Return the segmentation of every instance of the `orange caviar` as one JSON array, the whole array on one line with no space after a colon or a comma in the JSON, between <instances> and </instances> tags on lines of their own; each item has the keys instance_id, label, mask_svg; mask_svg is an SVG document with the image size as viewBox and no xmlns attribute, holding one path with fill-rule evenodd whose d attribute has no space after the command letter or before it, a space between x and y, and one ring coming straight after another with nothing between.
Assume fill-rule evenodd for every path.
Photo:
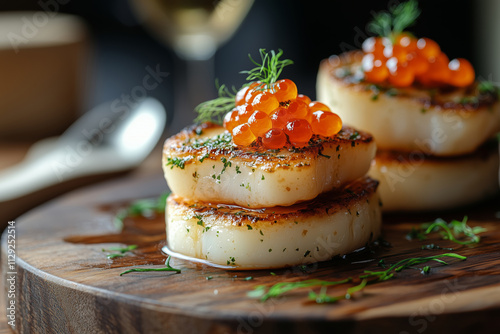
<instances>
[{"instance_id":1,"label":"orange caviar","mask_svg":"<svg viewBox=\"0 0 500 334\"><path fill-rule=\"evenodd\" d=\"M339 132L342 127L342 122L340 118L337 114L327 111L318 110L313 113L311 124L312 131L317 134L327 137L331 136Z\"/></svg>"},{"instance_id":2,"label":"orange caviar","mask_svg":"<svg viewBox=\"0 0 500 334\"><path fill-rule=\"evenodd\" d=\"M279 149L289 145L296 147L305 147L314 134L325 137L332 137L342 129L342 122L339 116L332 112L328 106L320 102L313 101L306 95L298 94L297 87L293 81L288 79L284 79L268 86L258 83L253 83L237 92L235 99L235 107L224 116L224 126L232 135L235 145L248 146L256 142L259 138L263 146L268 149Z\"/></svg>"},{"instance_id":3,"label":"orange caviar","mask_svg":"<svg viewBox=\"0 0 500 334\"><path fill-rule=\"evenodd\" d=\"M272 122L270 118L265 112L259 111L255 111L251 116L248 121L248 123L253 134L258 137L262 137L267 131L271 129L272 125Z\"/></svg>"},{"instance_id":4,"label":"orange caviar","mask_svg":"<svg viewBox=\"0 0 500 334\"><path fill-rule=\"evenodd\" d=\"M255 141L256 137L251 130L249 125L246 123L244 123L239 125L232 130L232 135L234 143L238 145L247 146L251 144Z\"/></svg>"},{"instance_id":5,"label":"orange caviar","mask_svg":"<svg viewBox=\"0 0 500 334\"><path fill-rule=\"evenodd\" d=\"M285 146L287 142L287 138L283 130L277 128L273 128L266 132L262 139L263 144L266 148L273 149L277 149L281 148Z\"/></svg>"},{"instance_id":6,"label":"orange caviar","mask_svg":"<svg viewBox=\"0 0 500 334\"><path fill-rule=\"evenodd\" d=\"M384 37L370 37L363 42L362 47L364 54L361 65L366 81L377 84L388 83L395 87L408 87L415 83L428 87L447 85L458 87L465 87L471 85L475 79L475 72L469 61L461 58L450 61L437 43L429 38L422 38L418 39L404 32L394 38L393 42Z\"/></svg>"}]
</instances>

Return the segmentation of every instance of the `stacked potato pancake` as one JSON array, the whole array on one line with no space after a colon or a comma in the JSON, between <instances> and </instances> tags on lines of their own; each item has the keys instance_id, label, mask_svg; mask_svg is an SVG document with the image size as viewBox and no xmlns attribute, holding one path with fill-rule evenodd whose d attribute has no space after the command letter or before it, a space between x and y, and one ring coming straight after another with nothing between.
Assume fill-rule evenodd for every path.
<instances>
[{"instance_id":1,"label":"stacked potato pancake","mask_svg":"<svg viewBox=\"0 0 500 334\"><path fill-rule=\"evenodd\" d=\"M498 147L496 142L488 142L500 129L500 107L497 92L482 89L478 81L464 87L455 87L445 84L430 88L418 83L398 88L388 83L373 84L363 78L362 60L367 55L360 51L353 51L321 61L317 83L318 100L331 105L345 122L373 134L377 142L378 152L369 174L381 181L380 190L385 210L430 210L450 208L474 202L494 194L498 189Z\"/></svg>"},{"instance_id":2,"label":"stacked potato pancake","mask_svg":"<svg viewBox=\"0 0 500 334\"><path fill-rule=\"evenodd\" d=\"M166 222L168 247L173 254L227 268L250 269L284 267L321 261L356 250L379 236L381 223L380 202L377 191L378 182L365 176L377 149L371 135L345 126L338 134L330 137L313 136L306 146L298 148L289 146L270 150L257 143L247 146L235 145L229 132L222 127L211 123L203 123L185 129L164 142L163 165L166 180L172 192L167 201Z\"/></svg>"}]
</instances>

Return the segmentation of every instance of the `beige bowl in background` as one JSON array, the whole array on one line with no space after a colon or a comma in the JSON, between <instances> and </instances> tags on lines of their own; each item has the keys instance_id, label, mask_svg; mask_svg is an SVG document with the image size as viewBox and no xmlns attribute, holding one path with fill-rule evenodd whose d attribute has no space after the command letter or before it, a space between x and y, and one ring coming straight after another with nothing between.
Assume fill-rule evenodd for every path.
<instances>
[{"instance_id":1,"label":"beige bowl in background","mask_svg":"<svg viewBox=\"0 0 500 334\"><path fill-rule=\"evenodd\" d=\"M59 134L74 121L83 108L83 98L85 90L85 74L87 67L89 52L89 39L86 27L83 21L75 16L54 12L37 11L39 12L5 12L0 14L0 140L36 139Z\"/></svg>"}]
</instances>

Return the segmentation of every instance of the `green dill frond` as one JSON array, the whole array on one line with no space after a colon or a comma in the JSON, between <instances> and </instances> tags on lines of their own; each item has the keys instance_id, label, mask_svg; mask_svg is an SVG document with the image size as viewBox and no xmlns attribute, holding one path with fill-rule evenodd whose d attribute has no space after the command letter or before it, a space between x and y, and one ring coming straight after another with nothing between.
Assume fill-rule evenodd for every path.
<instances>
[{"instance_id":1,"label":"green dill frond","mask_svg":"<svg viewBox=\"0 0 500 334\"><path fill-rule=\"evenodd\" d=\"M377 35L383 37L387 37L392 39L409 27L414 24L421 12L418 7L418 0L410 0L399 4L389 9L389 12L383 11L374 14L372 21L368 23L368 30Z\"/></svg>"},{"instance_id":2,"label":"green dill frond","mask_svg":"<svg viewBox=\"0 0 500 334\"><path fill-rule=\"evenodd\" d=\"M233 86L232 91L224 84L219 86L218 82L216 82L216 86L218 91L218 97L212 100L206 101L199 104L194 110L199 114L195 119L195 123L201 123L211 121L222 126L224 115L235 107L235 96L237 91Z\"/></svg>"},{"instance_id":3,"label":"green dill frond","mask_svg":"<svg viewBox=\"0 0 500 334\"><path fill-rule=\"evenodd\" d=\"M250 61L257 66L249 71L243 71L239 73L247 74L247 83L243 85L240 89L247 86L256 81L260 81L262 89L270 88L278 79L284 67L293 64L293 61L288 59L280 60L283 51L279 50L277 54L274 50L266 53L265 49L260 49L259 52L261 56L261 64L256 61L249 55ZM224 116L235 107L235 98L238 91L234 86L231 90L225 85L219 85L216 81L216 85L218 92L218 98L200 103L194 110L199 114L195 119L196 123L211 121L222 126Z\"/></svg>"},{"instance_id":4,"label":"green dill frond","mask_svg":"<svg viewBox=\"0 0 500 334\"><path fill-rule=\"evenodd\" d=\"M250 70L239 72L243 74L247 74L246 81L251 82L260 81L265 88L269 87L277 81L284 67L293 64L293 61L289 59L280 60L280 58L283 54L283 52L280 48L277 53L273 50L267 53L265 49L260 49L259 51L261 58L261 63L254 60L250 54L249 55L250 60L257 66Z\"/></svg>"}]
</instances>

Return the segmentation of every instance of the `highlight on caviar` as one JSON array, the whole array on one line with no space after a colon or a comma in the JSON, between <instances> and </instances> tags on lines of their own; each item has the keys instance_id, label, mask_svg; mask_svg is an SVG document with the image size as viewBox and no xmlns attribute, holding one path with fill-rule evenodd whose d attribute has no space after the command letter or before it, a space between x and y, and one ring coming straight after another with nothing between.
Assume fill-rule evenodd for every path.
<instances>
[{"instance_id":1,"label":"highlight on caviar","mask_svg":"<svg viewBox=\"0 0 500 334\"><path fill-rule=\"evenodd\" d=\"M202 103L195 109L199 114L195 121L199 122L212 121L223 125L228 132L232 134L232 140L235 145L246 146L255 145L264 147L268 149L279 149L285 147L306 147L313 136L328 137L336 135L342 129L342 120L328 106L320 102L313 101L307 96L299 93L296 85L291 79L279 79L283 68L294 63L288 59L280 59L283 54L283 50L267 52L260 48L259 53L261 58L260 62L255 60L249 55L251 61L256 67L250 70L240 72L247 74L246 83L239 89L230 90L227 86L223 85L218 88L218 98Z\"/></svg>"},{"instance_id":2,"label":"highlight on caviar","mask_svg":"<svg viewBox=\"0 0 500 334\"><path fill-rule=\"evenodd\" d=\"M416 84L425 87L435 87L447 85L458 87L466 87L474 83L475 73L472 65L468 60L461 58L450 60L442 50L437 42L429 38L424 37L420 38L405 30L414 24L420 13L417 0L410 0L391 8L390 13L384 12L376 13L368 26L369 30L376 35L365 40L362 45L362 50L364 54L361 65L365 81L376 84L389 84L395 87L406 87Z\"/></svg>"}]
</instances>

